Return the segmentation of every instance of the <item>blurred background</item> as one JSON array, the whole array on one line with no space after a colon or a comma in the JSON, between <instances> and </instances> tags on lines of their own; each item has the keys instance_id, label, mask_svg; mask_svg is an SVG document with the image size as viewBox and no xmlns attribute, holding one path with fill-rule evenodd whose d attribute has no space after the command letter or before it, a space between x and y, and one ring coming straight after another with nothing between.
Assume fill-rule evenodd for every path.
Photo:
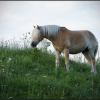
<instances>
[{"instance_id":1,"label":"blurred background","mask_svg":"<svg viewBox=\"0 0 100 100\"><path fill-rule=\"evenodd\" d=\"M63 26L71 30L88 30L92 32L96 37L98 41L100 44L100 5L100 1L0 1L0 41L4 41L14 39L15 41L19 41L20 45L22 45L24 44L20 41L23 39L23 35L25 38L25 34L27 34L28 41L27 41L29 48L30 46L30 41L31 33L33 29L33 25L41 25L39 26L46 25L56 25ZM43 44L48 45L45 43L49 40L44 39L38 46L39 47L43 46ZM51 44L47 49L53 52L54 52L54 49L51 42ZM100 45L99 43L99 49L100 51Z\"/></svg>"}]
</instances>

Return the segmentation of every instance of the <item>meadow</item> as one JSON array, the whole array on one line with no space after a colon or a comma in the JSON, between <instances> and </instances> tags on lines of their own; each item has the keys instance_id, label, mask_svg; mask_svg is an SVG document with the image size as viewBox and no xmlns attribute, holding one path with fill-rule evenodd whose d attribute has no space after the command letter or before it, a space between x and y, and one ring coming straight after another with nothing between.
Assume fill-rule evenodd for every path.
<instances>
[{"instance_id":1,"label":"meadow","mask_svg":"<svg viewBox=\"0 0 100 100\"><path fill-rule=\"evenodd\" d=\"M69 61L70 65L70 71L68 72L66 71L65 64L65 58L62 56L60 56L60 65L56 71L55 66L55 55L52 53L48 53L48 51L43 52L42 49L34 48L30 48L26 45L23 46L25 47L20 48L20 43L13 40L12 42L8 41L4 41L2 40L0 44L0 99L100 99L100 63L99 56L96 63L96 68L98 73L99 74L95 75L91 72L91 67L88 63L77 61L71 60Z\"/></svg>"}]
</instances>

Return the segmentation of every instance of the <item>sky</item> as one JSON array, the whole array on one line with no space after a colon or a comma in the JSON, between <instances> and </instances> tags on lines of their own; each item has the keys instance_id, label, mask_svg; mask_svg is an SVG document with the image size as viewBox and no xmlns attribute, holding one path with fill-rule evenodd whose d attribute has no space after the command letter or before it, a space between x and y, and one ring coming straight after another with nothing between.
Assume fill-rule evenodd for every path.
<instances>
[{"instance_id":1,"label":"sky","mask_svg":"<svg viewBox=\"0 0 100 100\"><path fill-rule=\"evenodd\" d=\"M22 38L25 33L29 32L31 33L33 29L33 25L41 25L39 26L46 25L56 25L63 26L71 30L88 30L92 32L94 34L98 41L100 43L100 1L0 1L0 39L8 40L11 39L16 38L16 40L20 40L20 38ZM50 48L51 50L55 50L54 49L51 44ZM99 45L99 51L100 49L100 44Z\"/></svg>"}]
</instances>

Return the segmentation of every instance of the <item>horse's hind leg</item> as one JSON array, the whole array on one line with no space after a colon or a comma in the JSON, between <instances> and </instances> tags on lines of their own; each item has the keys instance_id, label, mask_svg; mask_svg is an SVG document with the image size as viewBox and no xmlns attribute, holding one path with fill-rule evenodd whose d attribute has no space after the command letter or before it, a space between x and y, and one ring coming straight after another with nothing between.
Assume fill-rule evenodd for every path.
<instances>
[{"instance_id":1,"label":"horse's hind leg","mask_svg":"<svg viewBox=\"0 0 100 100\"><path fill-rule=\"evenodd\" d=\"M89 52L85 51L84 54L82 51L82 53L89 63L91 64L91 58Z\"/></svg>"},{"instance_id":2,"label":"horse's hind leg","mask_svg":"<svg viewBox=\"0 0 100 100\"><path fill-rule=\"evenodd\" d=\"M95 66L95 57L93 52L85 51L83 52L82 52L85 57L91 65L92 66L91 71L92 72L95 74L97 73Z\"/></svg>"},{"instance_id":3,"label":"horse's hind leg","mask_svg":"<svg viewBox=\"0 0 100 100\"><path fill-rule=\"evenodd\" d=\"M97 72L95 66L95 56L93 51L90 51L91 61L91 65L92 67L91 72L94 72L92 73L97 74Z\"/></svg>"}]
</instances>

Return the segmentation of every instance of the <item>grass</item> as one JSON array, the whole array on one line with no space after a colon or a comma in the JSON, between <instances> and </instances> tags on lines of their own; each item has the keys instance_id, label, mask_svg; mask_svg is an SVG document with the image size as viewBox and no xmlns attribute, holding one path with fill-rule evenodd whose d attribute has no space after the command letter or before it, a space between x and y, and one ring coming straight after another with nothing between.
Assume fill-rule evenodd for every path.
<instances>
[{"instance_id":1,"label":"grass","mask_svg":"<svg viewBox=\"0 0 100 100\"><path fill-rule=\"evenodd\" d=\"M16 46L16 42L12 48L8 45L8 44L4 46L2 42L0 48L0 99L100 99L100 64L99 60L96 64L96 68L98 72L98 74L96 75L92 74L90 65L86 64L87 63L76 62L72 60L69 61L70 65L70 72L67 72L65 66L65 59L62 55L60 58L60 65L56 71L55 68L55 55L51 53L50 55L48 52L42 52L42 50L41 49L33 48L35 49L25 47L24 49L19 48L14 48L19 45Z\"/></svg>"}]
</instances>

